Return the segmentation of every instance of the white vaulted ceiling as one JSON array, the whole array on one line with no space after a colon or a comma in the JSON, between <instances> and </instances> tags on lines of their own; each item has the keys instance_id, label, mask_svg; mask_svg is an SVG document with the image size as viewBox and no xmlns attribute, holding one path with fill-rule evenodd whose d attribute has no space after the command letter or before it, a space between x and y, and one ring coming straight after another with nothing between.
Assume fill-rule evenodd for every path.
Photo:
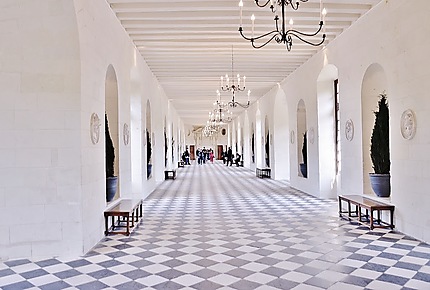
<instances>
[{"instance_id":1,"label":"white vaulted ceiling","mask_svg":"<svg viewBox=\"0 0 430 290\"><path fill-rule=\"evenodd\" d=\"M163 88L168 98L187 125L200 125L205 124L216 97L216 91L219 87L220 75L231 74L232 46L234 50L234 72L247 76L246 87L252 91L251 102L255 101L284 79L323 47L312 47L294 38L290 53L285 49L285 45L274 42L260 49L253 49L250 43L242 38L238 32L239 22L239 0L107 0L114 12ZM323 5L328 11L325 21L326 43L331 41L381 0L323 0ZM245 34L251 34L251 15L255 13L255 36L274 30L274 16L268 8L258 8L253 0L243 0L243 26ZM288 8L288 19L293 18L295 28L301 31L312 32L316 30L320 19L320 0L310 0L300 4L299 10L295 11ZM247 98L245 92L237 94L239 101L245 102ZM231 93L224 92L221 99L227 101L231 100ZM321 35L313 40L320 40Z\"/></svg>"}]
</instances>

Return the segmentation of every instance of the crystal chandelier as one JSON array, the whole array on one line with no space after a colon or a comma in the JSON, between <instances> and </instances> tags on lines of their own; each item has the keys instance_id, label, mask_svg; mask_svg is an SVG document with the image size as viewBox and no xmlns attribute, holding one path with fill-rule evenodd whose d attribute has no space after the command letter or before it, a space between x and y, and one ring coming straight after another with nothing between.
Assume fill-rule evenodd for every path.
<instances>
[{"instance_id":1,"label":"crystal chandelier","mask_svg":"<svg viewBox=\"0 0 430 290\"><path fill-rule=\"evenodd\" d=\"M231 76L231 80L228 74L220 77L221 83L220 87L221 91L230 91L232 94L232 100L227 105L233 108L239 106L243 108L248 108L250 104L250 100L249 99L251 91L249 89L248 92L248 98L247 103L243 104L240 103L235 100L236 96L236 92L241 91L245 91L246 87L246 76L240 77L239 73L235 78L234 73L234 68L233 49L233 45L232 48L232 57ZM217 92L218 96L220 95L220 91L218 89Z\"/></svg>"},{"instance_id":2,"label":"crystal chandelier","mask_svg":"<svg viewBox=\"0 0 430 290\"><path fill-rule=\"evenodd\" d=\"M327 13L326 8L322 9L322 0L320 0L320 20L318 29L313 33L305 33L292 28L294 23L292 18L288 21L289 26L287 29L286 8L289 4L293 10L298 10L299 6L299 2L293 3L293 0L268 0L263 4L259 4L259 0L255 0L256 5L261 8L269 6L272 13L275 13L275 30L262 34L258 36L254 36L254 30L255 16L253 13L251 17L252 27L251 37L244 36L242 25L242 18L243 0L240 0L239 4L240 10L240 22L239 31L242 37L247 40L250 41L252 46L257 49L261 48L265 46L274 39L278 43L282 43L286 45L286 49L290 51L292 46L293 36L303 42L312 46L319 46L323 44L327 35L323 33L321 41L316 43L305 39L307 37L312 37L317 35L322 29L324 24L325 16ZM263 44L256 44L257 40L262 40ZM281 25L278 24L279 19L279 13L281 16ZM308 2L308 0L297 0L303 2Z\"/></svg>"}]
</instances>

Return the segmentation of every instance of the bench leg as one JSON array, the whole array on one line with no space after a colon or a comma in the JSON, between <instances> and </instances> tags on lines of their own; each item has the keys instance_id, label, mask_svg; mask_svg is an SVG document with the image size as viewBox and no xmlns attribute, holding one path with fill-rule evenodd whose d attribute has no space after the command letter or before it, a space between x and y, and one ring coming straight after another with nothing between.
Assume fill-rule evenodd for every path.
<instances>
[{"instance_id":1,"label":"bench leg","mask_svg":"<svg viewBox=\"0 0 430 290\"><path fill-rule=\"evenodd\" d=\"M126 221L127 219L126 224L127 222L126 231L126 235L130 235L130 226L129 221L130 223L129 216L128 214L127 216L127 217Z\"/></svg>"},{"instance_id":2,"label":"bench leg","mask_svg":"<svg viewBox=\"0 0 430 290\"><path fill-rule=\"evenodd\" d=\"M356 205L356 209L358 209L358 220L361 224L362 221L361 208L362 207L360 207Z\"/></svg>"},{"instance_id":3,"label":"bench leg","mask_svg":"<svg viewBox=\"0 0 430 290\"><path fill-rule=\"evenodd\" d=\"M348 209L348 216L350 219L352 215L351 212L351 205L349 201L348 202L348 207L347 205Z\"/></svg>"},{"instance_id":4,"label":"bench leg","mask_svg":"<svg viewBox=\"0 0 430 290\"><path fill-rule=\"evenodd\" d=\"M108 216L105 216L105 234L107 237L108 233Z\"/></svg>"},{"instance_id":5,"label":"bench leg","mask_svg":"<svg viewBox=\"0 0 430 290\"><path fill-rule=\"evenodd\" d=\"M374 223L373 216L373 211L371 208L370 213L370 229L373 230L374 228L373 221Z\"/></svg>"},{"instance_id":6,"label":"bench leg","mask_svg":"<svg viewBox=\"0 0 430 290\"><path fill-rule=\"evenodd\" d=\"M339 217L343 216L342 215L342 201L340 197L338 201L339 209Z\"/></svg>"},{"instance_id":7,"label":"bench leg","mask_svg":"<svg viewBox=\"0 0 430 290\"><path fill-rule=\"evenodd\" d=\"M390 226L392 230L394 227L393 220L394 210L390 210Z\"/></svg>"}]
</instances>

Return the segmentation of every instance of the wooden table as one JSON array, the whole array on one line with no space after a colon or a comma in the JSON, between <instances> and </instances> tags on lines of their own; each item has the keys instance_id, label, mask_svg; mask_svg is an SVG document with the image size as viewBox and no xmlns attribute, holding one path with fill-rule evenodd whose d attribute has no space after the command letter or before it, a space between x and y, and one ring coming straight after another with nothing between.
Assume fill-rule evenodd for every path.
<instances>
[{"instance_id":1,"label":"wooden table","mask_svg":"<svg viewBox=\"0 0 430 290\"><path fill-rule=\"evenodd\" d=\"M121 234L130 235L130 229L133 229L134 227L143 216L143 203L142 199L123 199L111 208L104 211L105 225L105 235L112 234ZM108 220L111 216L111 227L108 226ZM125 228L125 231L116 231L117 228ZM117 217L117 221L115 221L115 217Z\"/></svg>"},{"instance_id":2,"label":"wooden table","mask_svg":"<svg viewBox=\"0 0 430 290\"><path fill-rule=\"evenodd\" d=\"M382 202L378 201L359 195L341 195L338 197L339 207L339 217L345 217L344 214L347 214L346 218L357 221L362 224L368 225L372 231L375 228L389 228L393 229L394 227L393 219L395 206ZM382 220L381 213L388 210L390 218L390 222L386 222ZM347 203L347 210L343 210L342 203ZM377 215L375 220L374 211ZM365 210L365 214L361 211L364 209ZM354 209L352 208L354 205Z\"/></svg>"},{"instance_id":3,"label":"wooden table","mask_svg":"<svg viewBox=\"0 0 430 290\"><path fill-rule=\"evenodd\" d=\"M176 179L176 170L166 170L164 171L165 175L165 180L170 179Z\"/></svg>"},{"instance_id":4,"label":"wooden table","mask_svg":"<svg viewBox=\"0 0 430 290\"><path fill-rule=\"evenodd\" d=\"M271 178L271 169L269 168L256 168L256 176L259 178Z\"/></svg>"}]
</instances>

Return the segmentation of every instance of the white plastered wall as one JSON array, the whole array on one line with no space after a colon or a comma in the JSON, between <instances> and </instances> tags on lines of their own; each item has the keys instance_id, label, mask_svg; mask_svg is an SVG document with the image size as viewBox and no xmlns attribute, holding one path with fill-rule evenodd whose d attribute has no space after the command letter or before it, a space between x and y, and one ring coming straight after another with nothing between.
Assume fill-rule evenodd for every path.
<instances>
[{"instance_id":1,"label":"white plastered wall","mask_svg":"<svg viewBox=\"0 0 430 290\"><path fill-rule=\"evenodd\" d=\"M340 92L342 167L341 177L342 183L339 194L363 194L363 168L361 104L361 88L366 69L374 63L380 64L386 73L387 81L387 90L390 109L391 145L391 173L392 191L390 201L396 206L395 215L395 223L398 230L424 241L430 242L430 217L427 212L430 207L430 196L427 191L430 186L430 131L425 126L430 123L430 99L428 95L430 84L427 80L430 76L430 58L426 57L430 48L430 39L422 36L430 34L430 19L427 14L430 9L430 1L415 1L413 5L403 1L382 1L326 47L282 82L281 87L287 94L290 122L293 129L296 122L296 104L302 97L306 104L308 126L318 127L317 110L317 77L325 65L332 64L338 68ZM308 144L308 158L309 174L307 179L297 177L293 172L296 168L296 146L289 146L295 150L290 151L291 175L291 185L315 196L320 196L319 175L319 164L318 143ZM404 140L400 133L400 119L402 112L407 109L411 109L415 112L417 120L417 134L412 140ZM350 118L354 123L354 137L352 141L346 141L344 133L345 123Z\"/></svg>"},{"instance_id":2,"label":"white plastered wall","mask_svg":"<svg viewBox=\"0 0 430 290\"><path fill-rule=\"evenodd\" d=\"M279 87L275 87L277 91L274 108L273 120L274 128L271 141L273 144L272 146L273 150L271 156L272 160L271 161L273 173L272 174L272 178L279 180L290 180L290 163L289 134L290 130L289 121L289 116L284 112L289 112L285 92Z\"/></svg>"},{"instance_id":3,"label":"white plastered wall","mask_svg":"<svg viewBox=\"0 0 430 290\"><path fill-rule=\"evenodd\" d=\"M123 29L105 0L86 1L82 0L70 1L55 0L51 1L8 1L0 4L0 14L7 16L0 32L2 36L0 60L0 83L2 94L0 98L0 132L3 137L0 149L1 164L0 197L0 260L22 257L39 258L57 256L74 256L83 254L92 248L103 236L104 227L103 212L107 205L105 199L105 152L103 127L105 106L105 79L108 66L113 65L118 83L118 155L116 159L119 169L121 197L146 197L163 178L163 167L161 163L154 166L155 177L147 181L141 169L133 178L143 178L132 188L131 155L136 156L136 152L146 153L142 141L131 153L131 145L123 142L124 123L131 124L131 105L136 106L136 114L132 119L136 127L132 127L131 140L139 133L139 126L144 128L145 118L142 114L142 104L151 99L153 119L153 129L157 140L161 140L162 129L157 125L162 123L157 117L165 114L167 99L162 89ZM90 136L90 118L92 113L97 113L101 121L100 141L93 145ZM158 159L162 152L157 143L153 150Z\"/></svg>"},{"instance_id":4,"label":"white plastered wall","mask_svg":"<svg viewBox=\"0 0 430 290\"><path fill-rule=\"evenodd\" d=\"M0 119L0 188L0 260L22 257L43 257L61 254L68 255L82 252L83 236L81 224L82 218L81 166L80 83L80 70L78 36L73 3L69 1L1 1L0 6L0 17L2 21L0 28ZM89 125L89 115L85 122Z\"/></svg>"},{"instance_id":5,"label":"white plastered wall","mask_svg":"<svg viewBox=\"0 0 430 290\"><path fill-rule=\"evenodd\" d=\"M167 99L162 89L140 55L136 53L136 49L123 29L106 1L100 0L91 1L75 0L80 40L82 93L82 152L94 151L96 146L97 153L90 156L83 154L82 166L84 178L82 184L83 198L82 202L84 243L82 252L86 252L100 240L103 235L103 211L107 206L104 197L104 138L99 144L94 145L87 142L88 136L87 121L92 111L103 115L104 106L103 77L107 68L110 64L115 68L118 84L118 126L120 130L119 155L116 160L119 164L120 187L121 197L138 197L145 198L164 177L163 138L162 118L167 112ZM124 123L130 124L131 116L131 103L137 107L133 109L133 118L134 122L141 120L141 128L146 128L146 117L138 114L145 114L147 99L151 105L151 129L154 139L152 141L153 159L152 179L146 180L146 170L138 170L137 174L141 174L141 185L132 188L131 146L124 144L122 136ZM146 144L141 143L141 164L146 168ZM140 192L133 192L133 189L143 188ZM135 84L136 80L140 80L141 85ZM134 149L132 153L136 154L139 149ZM140 137L144 138L144 131Z\"/></svg>"}]
</instances>

